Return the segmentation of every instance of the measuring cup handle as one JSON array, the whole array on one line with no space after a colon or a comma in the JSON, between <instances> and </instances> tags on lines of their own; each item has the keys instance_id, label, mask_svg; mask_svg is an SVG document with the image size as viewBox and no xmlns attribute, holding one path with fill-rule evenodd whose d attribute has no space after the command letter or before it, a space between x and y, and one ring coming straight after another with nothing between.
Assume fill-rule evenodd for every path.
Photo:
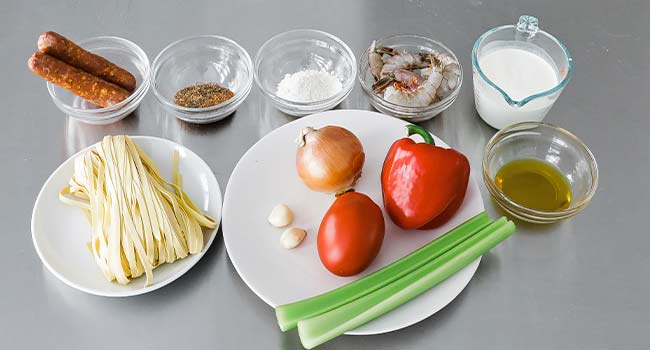
<instances>
[{"instance_id":1,"label":"measuring cup handle","mask_svg":"<svg viewBox=\"0 0 650 350\"><path fill-rule=\"evenodd\" d=\"M519 16L519 20L516 26L517 34L516 33L517 40L529 40L533 38L539 29L539 22L537 18L533 16L525 15Z\"/></svg>"}]
</instances>

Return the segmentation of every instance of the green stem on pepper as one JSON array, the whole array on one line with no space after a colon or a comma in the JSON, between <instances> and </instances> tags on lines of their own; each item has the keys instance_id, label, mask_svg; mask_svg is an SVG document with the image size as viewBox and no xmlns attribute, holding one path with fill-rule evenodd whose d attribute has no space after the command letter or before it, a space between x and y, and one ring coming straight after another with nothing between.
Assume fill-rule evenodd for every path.
<instances>
[{"instance_id":1,"label":"green stem on pepper","mask_svg":"<svg viewBox=\"0 0 650 350\"><path fill-rule=\"evenodd\" d=\"M435 145L434 139L433 138L429 132L423 128L417 125L411 124L407 125L406 126L406 127L408 131L408 136L410 136L416 134L421 136L427 144Z\"/></svg>"}]
</instances>

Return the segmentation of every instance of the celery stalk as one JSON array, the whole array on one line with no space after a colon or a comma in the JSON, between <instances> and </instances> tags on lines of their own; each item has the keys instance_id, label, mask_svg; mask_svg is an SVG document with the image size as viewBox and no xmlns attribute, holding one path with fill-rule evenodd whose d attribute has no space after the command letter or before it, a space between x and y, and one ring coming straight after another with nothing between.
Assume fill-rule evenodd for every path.
<instances>
[{"instance_id":1,"label":"celery stalk","mask_svg":"<svg viewBox=\"0 0 650 350\"><path fill-rule=\"evenodd\" d=\"M373 273L348 284L328 292L303 300L276 307L276 316L281 330L286 331L295 327L298 321L316 316L336 308L374 291L386 285L415 270L434 258L444 253L488 225L490 221L486 212L482 212L463 223L442 236L395 262Z\"/></svg>"},{"instance_id":2,"label":"celery stalk","mask_svg":"<svg viewBox=\"0 0 650 350\"><path fill-rule=\"evenodd\" d=\"M310 349L348 331L356 328L388 312L426 291L455 273L511 235L515 229L514 224L502 217L455 247L421 267L398 280L365 296L323 314L298 322L298 329L301 341L305 348Z\"/></svg>"}]
</instances>

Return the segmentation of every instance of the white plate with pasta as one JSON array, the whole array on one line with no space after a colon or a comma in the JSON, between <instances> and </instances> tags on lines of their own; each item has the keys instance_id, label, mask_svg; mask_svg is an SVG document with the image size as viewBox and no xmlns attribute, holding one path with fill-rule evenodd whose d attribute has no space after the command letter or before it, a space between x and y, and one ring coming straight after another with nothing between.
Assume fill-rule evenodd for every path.
<instances>
[{"instance_id":1,"label":"white plate with pasta","mask_svg":"<svg viewBox=\"0 0 650 350\"><path fill-rule=\"evenodd\" d=\"M99 296L122 297L143 294L165 286L180 277L198 262L213 242L221 220L222 194L216 178L208 165L196 154L182 145L161 138L142 136L134 136L129 138L110 137L75 154L57 168L44 184L36 200L32 216L31 228L34 246L44 265L59 279L73 288ZM179 184L185 197L175 188Z\"/></svg>"}]
</instances>

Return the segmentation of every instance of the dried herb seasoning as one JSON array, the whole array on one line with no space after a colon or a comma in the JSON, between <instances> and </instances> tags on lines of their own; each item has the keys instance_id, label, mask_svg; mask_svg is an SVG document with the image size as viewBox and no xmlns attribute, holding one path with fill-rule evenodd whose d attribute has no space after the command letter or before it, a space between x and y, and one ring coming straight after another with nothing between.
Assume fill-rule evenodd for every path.
<instances>
[{"instance_id":1,"label":"dried herb seasoning","mask_svg":"<svg viewBox=\"0 0 650 350\"><path fill-rule=\"evenodd\" d=\"M189 86L177 91L174 97L174 100L177 105L190 108L202 108L216 105L226 101L233 97L234 93L229 89L214 83L201 83Z\"/></svg>"}]
</instances>

